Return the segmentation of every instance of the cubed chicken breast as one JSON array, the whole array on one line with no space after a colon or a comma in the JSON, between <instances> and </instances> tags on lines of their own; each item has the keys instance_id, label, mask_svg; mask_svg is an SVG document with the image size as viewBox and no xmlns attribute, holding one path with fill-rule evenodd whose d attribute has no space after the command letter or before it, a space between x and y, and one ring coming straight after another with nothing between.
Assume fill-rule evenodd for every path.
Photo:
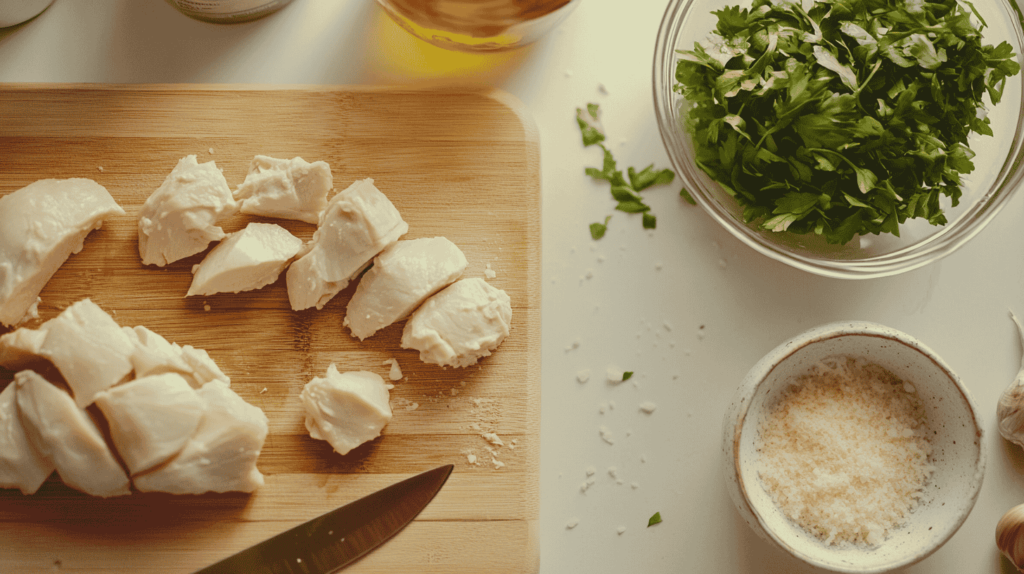
<instances>
[{"instance_id":1,"label":"cubed chicken breast","mask_svg":"<svg viewBox=\"0 0 1024 574\"><path fill-rule=\"evenodd\" d=\"M497 348L509 334L512 312L509 296L502 290L495 288L479 278L469 278L460 280L429 298L412 315L405 325L402 338L402 347L420 351L420 359L425 362L443 366L464 367L474 364Z\"/></svg>"},{"instance_id":2,"label":"cubed chicken breast","mask_svg":"<svg viewBox=\"0 0 1024 574\"><path fill-rule=\"evenodd\" d=\"M179 454L166 463L133 478L136 489L144 492L155 491L177 494L201 494L206 492L253 491L264 483L264 477L255 466L268 432L268 420L262 410L247 403L226 385L214 380L196 391L204 403L203 416L196 431Z\"/></svg>"},{"instance_id":3,"label":"cubed chicken breast","mask_svg":"<svg viewBox=\"0 0 1024 574\"><path fill-rule=\"evenodd\" d=\"M55 318L45 323L46 336L40 348L40 354L51 361L61 372L72 391L79 407L83 408L92 403L96 394L122 381L133 369L131 358L134 348L130 339L107 313L89 299L83 299L71 305Z\"/></svg>"},{"instance_id":4,"label":"cubed chicken breast","mask_svg":"<svg viewBox=\"0 0 1024 574\"><path fill-rule=\"evenodd\" d=\"M40 349L46 336L46 329L29 329L23 327L0 336L0 366L15 371L22 370L29 367L37 361L43 360L40 354Z\"/></svg>"},{"instance_id":5,"label":"cubed chicken breast","mask_svg":"<svg viewBox=\"0 0 1024 574\"><path fill-rule=\"evenodd\" d=\"M96 394L96 402L109 424L110 434L116 449L133 476L165 462L184 448L198 427L203 414L203 402L197 393L182 376L174 373L166 373L137 379Z\"/></svg>"},{"instance_id":6,"label":"cubed chicken breast","mask_svg":"<svg viewBox=\"0 0 1024 574\"><path fill-rule=\"evenodd\" d=\"M19 411L26 434L32 444L45 456L52 460L60 477L68 486L94 496L109 497L130 494L128 477L112 453L98 428L86 411L78 407L69 395L34 372L26 370L15 374L16 396Z\"/></svg>"},{"instance_id":7,"label":"cubed chicken breast","mask_svg":"<svg viewBox=\"0 0 1024 574\"><path fill-rule=\"evenodd\" d=\"M256 155L251 163L245 181L234 192L235 199L241 202L240 213L269 217L298 220L317 225L327 204L327 194L333 187L333 179L329 165L322 161L310 163L299 157L288 160Z\"/></svg>"},{"instance_id":8,"label":"cubed chicken breast","mask_svg":"<svg viewBox=\"0 0 1024 574\"><path fill-rule=\"evenodd\" d=\"M242 230L231 234L213 249L194 270L194 278L186 296L209 295L225 292L234 293L262 288L274 282L301 248L303 242L282 227L274 224L250 223Z\"/></svg>"},{"instance_id":9,"label":"cubed chicken breast","mask_svg":"<svg viewBox=\"0 0 1024 574\"><path fill-rule=\"evenodd\" d=\"M195 348L189 345L181 346L176 343L168 342L165 338L143 326L137 326L133 328L125 327L121 328L133 343L134 348L131 358L136 378L165 373L175 373L183 377L191 387L197 389L210 381L217 380L230 385L230 378L222 371L205 350Z\"/></svg>"},{"instance_id":10,"label":"cubed chicken breast","mask_svg":"<svg viewBox=\"0 0 1024 574\"><path fill-rule=\"evenodd\" d=\"M354 183L333 197L321 217L318 228L303 255L289 267L286 275L289 300L293 309L297 311L313 307L320 309L366 268L374 257L408 231L408 226L390 200L374 186L372 179L365 179Z\"/></svg>"},{"instance_id":11,"label":"cubed chicken breast","mask_svg":"<svg viewBox=\"0 0 1024 574\"><path fill-rule=\"evenodd\" d=\"M238 206L224 177L213 161L199 164L194 154L180 160L158 189L146 200L141 209L138 224L139 250L143 264L162 266L203 251L213 241L219 241L225 237L224 231L214 223L237 212Z\"/></svg>"},{"instance_id":12,"label":"cubed chicken breast","mask_svg":"<svg viewBox=\"0 0 1024 574\"><path fill-rule=\"evenodd\" d=\"M104 220L112 216L126 214L104 187L89 179L76 178L63 180L49 179L38 181L0 198L0 323L11 327L31 318L38 317L36 310L40 292L48 281L71 254L81 252L85 238L92 230L100 228Z\"/></svg>"},{"instance_id":13,"label":"cubed chicken breast","mask_svg":"<svg viewBox=\"0 0 1024 574\"><path fill-rule=\"evenodd\" d=\"M17 488L27 495L35 493L46 479L55 469L53 462L39 451L28 439L18 411L16 396L17 384L11 383L0 394L0 488Z\"/></svg>"},{"instance_id":14,"label":"cubed chicken breast","mask_svg":"<svg viewBox=\"0 0 1024 574\"><path fill-rule=\"evenodd\" d=\"M312 438L327 441L339 454L344 455L358 446L379 436L382 429L393 418L389 402L389 391L382 378L375 373L364 371L340 373L333 362L328 368L325 377L315 377L305 385L300 396L306 412L305 425Z\"/></svg>"},{"instance_id":15,"label":"cubed chicken breast","mask_svg":"<svg viewBox=\"0 0 1024 574\"><path fill-rule=\"evenodd\" d=\"M352 335L362 340L408 315L430 296L459 278L467 266L467 258L456 245L443 237L399 241L375 258L373 266L361 279L348 305L343 324L351 329Z\"/></svg>"}]
</instances>

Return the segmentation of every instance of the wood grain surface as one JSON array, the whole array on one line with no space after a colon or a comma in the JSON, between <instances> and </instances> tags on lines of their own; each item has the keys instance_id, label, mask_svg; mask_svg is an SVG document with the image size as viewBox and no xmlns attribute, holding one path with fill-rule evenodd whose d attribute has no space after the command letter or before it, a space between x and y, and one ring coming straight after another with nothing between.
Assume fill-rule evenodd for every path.
<instances>
[{"instance_id":1,"label":"wood grain surface","mask_svg":"<svg viewBox=\"0 0 1024 574\"><path fill-rule=\"evenodd\" d=\"M457 467L441 493L407 529L346 571L370 573L522 573L538 571L540 338L540 239L539 154L536 128L517 102L502 92L457 92L341 87L0 85L0 196L43 178L87 177L102 183L127 212L88 236L83 251L67 261L41 293L40 323L81 298L89 297L125 326L144 325L172 341L205 349L231 378L234 390L267 413L271 430L257 465L267 481L256 493L191 496L145 494L102 500L69 489L54 474L33 497L0 490L0 572L190 572L320 514L414 474L450 462ZM418 352L399 347L404 320L359 343L341 325L355 283L319 311L292 312L283 280L256 291L185 299L193 267L206 253L159 268L142 266L137 249L137 218L140 207L180 159L189 154L217 162L232 189L241 182L255 154L329 162L337 189L371 176L411 226L406 238L446 236L460 246L470 263L464 277L483 277L488 264L498 275L488 282L508 292L513 306L512 333L497 352L469 369L444 369L419 362ZM371 370L387 378L389 358L397 359L405 376L390 393L395 416L379 438L342 457L306 433L299 395L303 385L333 362L342 370ZM302 222L235 216L222 225L230 233L253 221L277 222L305 241L316 227ZM492 452L480 432L495 431L507 445ZM0 369L0 389L10 383L14 373ZM476 454L479 465L468 464L467 453Z\"/></svg>"}]
</instances>

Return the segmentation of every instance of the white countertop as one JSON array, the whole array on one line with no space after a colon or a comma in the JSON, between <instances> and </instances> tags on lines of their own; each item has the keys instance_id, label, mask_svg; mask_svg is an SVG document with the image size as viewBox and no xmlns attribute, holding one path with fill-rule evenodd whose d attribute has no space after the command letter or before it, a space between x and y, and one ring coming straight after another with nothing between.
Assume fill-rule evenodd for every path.
<instances>
[{"instance_id":1,"label":"white countertop","mask_svg":"<svg viewBox=\"0 0 1024 574\"><path fill-rule=\"evenodd\" d=\"M541 479L541 573L816 573L755 537L728 500L720 467L721 418L738 382L758 358L781 342L815 325L842 319L872 320L911 334L941 355L972 391L985 419L988 467L980 498L966 524L940 551L905 572L936 574L1010 572L994 545L994 528L1002 513L1024 500L1024 453L997 436L994 413L997 397L1018 371L1021 350L1007 309L1024 313L1024 198L1016 196L984 231L951 257L897 277L864 281L826 280L769 260L734 239L699 209L681 202L676 185L644 192L659 220L656 231L644 231L637 217L615 212L605 238L591 241L587 226L614 212L607 188L583 175L583 167L600 165L600 150L582 147L573 109L588 102L601 103L610 145L621 165L670 167L655 122L651 91L652 56L665 0L586 0L557 30L531 48L503 56L450 55L412 38L385 17L371 0L298 0L277 14L250 24L220 26L189 20L161 0L57 0L48 11L23 26L0 31L0 82L359 84L420 84L442 78L495 85L519 97L534 115L541 135L543 212L543 365ZM637 372L633 380L617 386L606 383L604 373L609 364ZM605 444L597 432L603 424L616 435L615 445ZM591 466L597 482L584 494L579 489ZM665 522L647 529L647 519L658 510ZM651 400L658 408L648 416L638 407ZM577 383L576 373L589 368L590 382ZM621 486L608 473L615 466Z\"/></svg>"}]
</instances>

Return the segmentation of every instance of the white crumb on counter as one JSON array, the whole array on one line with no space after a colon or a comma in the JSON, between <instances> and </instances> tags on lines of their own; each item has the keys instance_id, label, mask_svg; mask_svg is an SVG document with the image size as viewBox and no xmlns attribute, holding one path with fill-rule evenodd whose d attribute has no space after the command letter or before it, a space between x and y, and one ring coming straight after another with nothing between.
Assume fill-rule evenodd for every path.
<instances>
[{"instance_id":1,"label":"white crumb on counter","mask_svg":"<svg viewBox=\"0 0 1024 574\"><path fill-rule=\"evenodd\" d=\"M263 394L267 392L269 388L265 387L260 391L260 394Z\"/></svg>"},{"instance_id":2,"label":"white crumb on counter","mask_svg":"<svg viewBox=\"0 0 1024 574\"><path fill-rule=\"evenodd\" d=\"M640 410L647 414L651 414L656 410L657 406L654 402L647 401L639 405Z\"/></svg>"},{"instance_id":3,"label":"white crumb on counter","mask_svg":"<svg viewBox=\"0 0 1024 574\"><path fill-rule=\"evenodd\" d=\"M579 340L574 340L570 345L565 348L565 351L568 352L579 348L580 344Z\"/></svg>"},{"instance_id":4,"label":"white crumb on counter","mask_svg":"<svg viewBox=\"0 0 1024 574\"><path fill-rule=\"evenodd\" d=\"M591 477L589 476L593 476L596 472L596 468L593 466L589 466L586 470L586 476Z\"/></svg>"},{"instance_id":5,"label":"white crumb on counter","mask_svg":"<svg viewBox=\"0 0 1024 574\"><path fill-rule=\"evenodd\" d=\"M509 449L514 450L517 446L517 439L514 439L507 445Z\"/></svg>"},{"instance_id":6,"label":"white crumb on counter","mask_svg":"<svg viewBox=\"0 0 1024 574\"><path fill-rule=\"evenodd\" d=\"M566 529L570 530L575 528L579 523L579 519L575 517L573 517L568 520L566 524Z\"/></svg>"},{"instance_id":7,"label":"white crumb on counter","mask_svg":"<svg viewBox=\"0 0 1024 574\"><path fill-rule=\"evenodd\" d=\"M599 432L600 436L603 441L610 445L614 444L613 434L611 430L604 426L599 426Z\"/></svg>"},{"instance_id":8,"label":"white crumb on counter","mask_svg":"<svg viewBox=\"0 0 1024 574\"><path fill-rule=\"evenodd\" d=\"M391 358L386 360L381 364L386 365L390 365L389 378L392 381L397 381L402 379L403 375L397 359Z\"/></svg>"},{"instance_id":9,"label":"white crumb on counter","mask_svg":"<svg viewBox=\"0 0 1024 574\"><path fill-rule=\"evenodd\" d=\"M580 486L580 491L585 494L590 487L594 485L596 481L592 478L587 478Z\"/></svg>"},{"instance_id":10,"label":"white crumb on counter","mask_svg":"<svg viewBox=\"0 0 1024 574\"><path fill-rule=\"evenodd\" d=\"M634 489L634 490L639 488L639 484L636 482L632 482L631 484L631 488Z\"/></svg>"},{"instance_id":11,"label":"white crumb on counter","mask_svg":"<svg viewBox=\"0 0 1024 574\"><path fill-rule=\"evenodd\" d=\"M485 278L489 279L493 279L497 277L497 273L491 268L491 263L487 263L485 268L484 273Z\"/></svg>"},{"instance_id":12,"label":"white crumb on counter","mask_svg":"<svg viewBox=\"0 0 1024 574\"><path fill-rule=\"evenodd\" d=\"M580 383L585 383L589 381L590 375L590 369L584 369L576 372L576 380Z\"/></svg>"},{"instance_id":13,"label":"white crumb on counter","mask_svg":"<svg viewBox=\"0 0 1024 574\"><path fill-rule=\"evenodd\" d=\"M626 527L624 526L620 526L617 528L617 532L620 536L621 535L626 531Z\"/></svg>"},{"instance_id":14,"label":"white crumb on counter","mask_svg":"<svg viewBox=\"0 0 1024 574\"><path fill-rule=\"evenodd\" d=\"M655 270L659 271L662 270L663 266L664 265L660 262L656 262L654 265Z\"/></svg>"},{"instance_id":15,"label":"white crumb on counter","mask_svg":"<svg viewBox=\"0 0 1024 574\"><path fill-rule=\"evenodd\" d=\"M103 172L104 170L105 169L101 166L98 166L98 170L99 172Z\"/></svg>"},{"instance_id":16,"label":"white crumb on counter","mask_svg":"<svg viewBox=\"0 0 1024 574\"><path fill-rule=\"evenodd\" d=\"M494 470L498 470L506 466L504 462L498 460L492 456L491 461L491 462L494 466Z\"/></svg>"},{"instance_id":17,"label":"white crumb on counter","mask_svg":"<svg viewBox=\"0 0 1024 574\"><path fill-rule=\"evenodd\" d=\"M215 154L214 153L214 148L210 147L208 150L208 153L211 155Z\"/></svg>"},{"instance_id":18,"label":"white crumb on counter","mask_svg":"<svg viewBox=\"0 0 1024 574\"><path fill-rule=\"evenodd\" d=\"M208 312L211 310L211 306L208 304L204 304L204 311Z\"/></svg>"},{"instance_id":19,"label":"white crumb on counter","mask_svg":"<svg viewBox=\"0 0 1024 574\"><path fill-rule=\"evenodd\" d=\"M667 331L671 332L673 329L672 325L666 320L664 320L662 324L663 328Z\"/></svg>"},{"instance_id":20,"label":"white crumb on counter","mask_svg":"<svg viewBox=\"0 0 1024 574\"><path fill-rule=\"evenodd\" d=\"M624 371L614 366L608 366L606 369L606 373L608 381L618 383L624 381Z\"/></svg>"},{"instance_id":21,"label":"white crumb on counter","mask_svg":"<svg viewBox=\"0 0 1024 574\"><path fill-rule=\"evenodd\" d=\"M594 274L592 269L587 269L586 273L585 274L585 278L588 279L588 280L593 278Z\"/></svg>"},{"instance_id":22,"label":"white crumb on counter","mask_svg":"<svg viewBox=\"0 0 1024 574\"><path fill-rule=\"evenodd\" d=\"M613 466L609 467L608 466L607 472L611 478L616 479L618 478L618 471L617 467Z\"/></svg>"}]
</instances>

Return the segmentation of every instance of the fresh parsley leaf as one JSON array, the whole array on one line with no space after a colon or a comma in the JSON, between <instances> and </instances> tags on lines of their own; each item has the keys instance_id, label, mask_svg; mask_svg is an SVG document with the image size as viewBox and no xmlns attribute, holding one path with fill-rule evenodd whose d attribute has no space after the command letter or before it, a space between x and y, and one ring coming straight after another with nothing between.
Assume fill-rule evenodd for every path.
<instances>
[{"instance_id":1,"label":"fresh parsley leaf","mask_svg":"<svg viewBox=\"0 0 1024 574\"><path fill-rule=\"evenodd\" d=\"M991 136L994 128L984 113L984 95L998 105L1008 79L1021 71L1011 44L984 45L981 31L987 25L975 6L965 0L812 0L806 12L800 3L757 0L749 11L733 5L714 12L718 23L706 40L678 53L674 88L689 104L683 123L692 135L696 164L740 204L744 220L766 230L821 234L830 243L843 244L862 234L899 233L899 225L912 218L923 218L933 225L945 225L944 204L958 204L965 175L975 170L969 143L972 134ZM653 171L628 172L634 192ZM679 195L693 201L684 188Z\"/></svg>"},{"instance_id":2,"label":"fresh parsley leaf","mask_svg":"<svg viewBox=\"0 0 1024 574\"><path fill-rule=\"evenodd\" d=\"M696 205L696 201L685 187L680 189L679 195L688 203L691 205Z\"/></svg>"},{"instance_id":3,"label":"fresh parsley leaf","mask_svg":"<svg viewBox=\"0 0 1024 574\"><path fill-rule=\"evenodd\" d=\"M583 143L585 147L599 143L605 140L605 136L598 117L598 104L587 104L586 110L577 107L576 114L577 122L581 131Z\"/></svg>"},{"instance_id":4,"label":"fresh parsley leaf","mask_svg":"<svg viewBox=\"0 0 1024 574\"><path fill-rule=\"evenodd\" d=\"M603 150L602 168L588 167L584 169L585 174L593 178L609 182L611 197L617 201L616 210L628 213L640 213L643 229L656 229L657 218L649 212L651 208L642 199L639 192L653 186L669 184L675 179L675 173L669 169L656 170L652 163L639 172L633 167L627 168L628 181L617 167L617 163L611 151L603 144L604 134L594 123L598 120L599 106L592 103L587 105L586 110L577 107L577 119L583 139L584 146L597 145ZM607 229L608 217L604 223L590 223L591 237L596 240L603 237ZM690 203L696 204L684 189L679 194Z\"/></svg>"},{"instance_id":5,"label":"fresh parsley leaf","mask_svg":"<svg viewBox=\"0 0 1024 574\"><path fill-rule=\"evenodd\" d=\"M623 376L622 381L624 381L628 380L633 376L634 372L630 371L623 372Z\"/></svg>"},{"instance_id":6,"label":"fresh parsley leaf","mask_svg":"<svg viewBox=\"0 0 1024 574\"><path fill-rule=\"evenodd\" d=\"M658 524L662 522L662 518L661 517L660 512L655 512L650 518L648 522L648 527Z\"/></svg>"},{"instance_id":7,"label":"fresh parsley leaf","mask_svg":"<svg viewBox=\"0 0 1024 574\"><path fill-rule=\"evenodd\" d=\"M607 230L607 226L609 219L610 221L611 216L607 216L602 224L597 222L593 223L589 226L592 239L597 240L601 239L605 234Z\"/></svg>"}]
</instances>

